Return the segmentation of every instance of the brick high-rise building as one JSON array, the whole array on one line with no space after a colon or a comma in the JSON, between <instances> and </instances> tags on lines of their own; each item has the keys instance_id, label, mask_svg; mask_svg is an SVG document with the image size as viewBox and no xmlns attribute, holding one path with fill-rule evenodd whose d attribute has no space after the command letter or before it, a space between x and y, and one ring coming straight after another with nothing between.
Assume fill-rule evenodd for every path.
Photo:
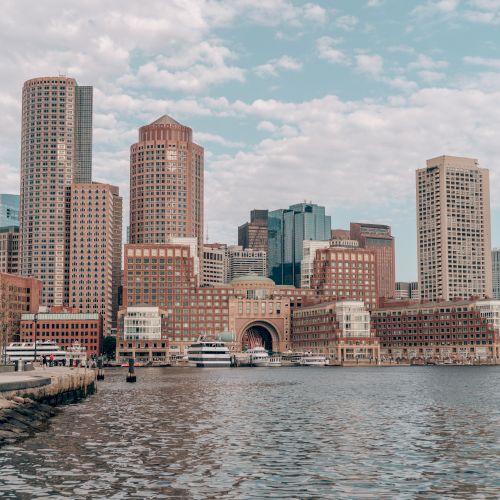
<instances>
[{"instance_id":1,"label":"brick high-rise building","mask_svg":"<svg viewBox=\"0 0 500 500\"><path fill-rule=\"evenodd\" d=\"M448 300L458 297L492 297L491 233L490 222L489 170L480 168L476 159L447 156L441 156L427 161L427 167L416 171L418 270L420 296L424 300Z\"/></svg>"},{"instance_id":2,"label":"brick high-rise building","mask_svg":"<svg viewBox=\"0 0 500 500\"><path fill-rule=\"evenodd\" d=\"M118 291L121 280L122 209L122 199L119 195L119 187L98 183L74 184L71 190L71 236L69 306L78 309L83 313L94 313L102 315L104 335L111 335L113 327L116 327L116 315L118 311Z\"/></svg>"},{"instance_id":3,"label":"brick high-rise building","mask_svg":"<svg viewBox=\"0 0 500 500\"><path fill-rule=\"evenodd\" d=\"M350 235L353 240L358 240L360 248L373 249L377 257L377 266L376 277L378 298L390 298L394 297L395 289L395 243L392 235L390 226L377 224L361 223L350 223Z\"/></svg>"},{"instance_id":4,"label":"brick high-rise building","mask_svg":"<svg viewBox=\"0 0 500 500\"><path fill-rule=\"evenodd\" d=\"M130 153L130 223L129 240L131 244L155 243L160 244L167 243L172 236L181 237L197 237L200 250L203 242L203 202L204 148L192 142L192 129L179 123L166 114L150 124L139 128L139 141L131 146Z\"/></svg>"},{"instance_id":5,"label":"brick high-rise building","mask_svg":"<svg viewBox=\"0 0 500 500\"><path fill-rule=\"evenodd\" d=\"M250 216L250 221L238 227L238 245L244 248L249 248L258 251L268 251L268 210L258 210L256 209L251 211Z\"/></svg>"},{"instance_id":6,"label":"brick high-rise building","mask_svg":"<svg viewBox=\"0 0 500 500\"><path fill-rule=\"evenodd\" d=\"M46 305L63 305L69 301L70 187L72 183L90 179L91 171L89 148L91 153L91 140L92 118L91 109L92 87L79 87L73 78L61 76L36 78L26 81L23 88L22 104L21 163L20 239L20 274L40 279L43 283L42 302Z\"/></svg>"}]
</instances>

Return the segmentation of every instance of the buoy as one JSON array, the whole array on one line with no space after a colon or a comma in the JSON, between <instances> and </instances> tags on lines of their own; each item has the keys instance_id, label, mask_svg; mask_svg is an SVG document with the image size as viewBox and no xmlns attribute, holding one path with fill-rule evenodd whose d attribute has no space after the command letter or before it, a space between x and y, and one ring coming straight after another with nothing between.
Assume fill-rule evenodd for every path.
<instances>
[{"instance_id":1,"label":"buoy","mask_svg":"<svg viewBox=\"0 0 500 500\"><path fill-rule=\"evenodd\" d=\"M126 378L126 382L132 383L136 382L136 376L134 370L134 360L133 358L129 358L129 364L128 373Z\"/></svg>"},{"instance_id":2,"label":"buoy","mask_svg":"<svg viewBox=\"0 0 500 500\"><path fill-rule=\"evenodd\" d=\"M97 380L104 380L104 373L102 365L103 365L101 356L99 357L97 361L97 366L98 370L97 375Z\"/></svg>"}]
</instances>

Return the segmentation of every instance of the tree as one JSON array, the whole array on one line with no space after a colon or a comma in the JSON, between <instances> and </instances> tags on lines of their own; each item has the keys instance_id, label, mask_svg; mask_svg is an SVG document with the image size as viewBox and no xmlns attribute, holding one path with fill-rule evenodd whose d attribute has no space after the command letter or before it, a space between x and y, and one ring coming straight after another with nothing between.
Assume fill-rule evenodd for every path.
<instances>
[{"instance_id":1,"label":"tree","mask_svg":"<svg viewBox=\"0 0 500 500\"><path fill-rule=\"evenodd\" d=\"M103 340L103 354L109 359L114 359L115 357L116 345L116 336L106 336Z\"/></svg>"}]
</instances>

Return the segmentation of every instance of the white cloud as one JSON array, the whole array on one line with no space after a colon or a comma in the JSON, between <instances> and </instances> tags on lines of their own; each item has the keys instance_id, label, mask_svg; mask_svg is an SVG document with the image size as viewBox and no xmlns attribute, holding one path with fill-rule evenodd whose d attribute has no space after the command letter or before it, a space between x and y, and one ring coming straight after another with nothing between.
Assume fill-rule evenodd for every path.
<instances>
[{"instance_id":1,"label":"white cloud","mask_svg":"<svg viewBox=\"0 0 500 500\"><path fill-rule=\"evenodd\" d=\"M344 30L349 31L353 29L359 23L359 19L355 16L349 15L344 15L337 18L336 22L336 26Z\"/></svg>"},{"instance_id":2,"label":"white cloud","mask_svg":"<svg viewBox=\"0 0 500 500\"><path fill-rule=\"evenodd\" d=\"M367 4L367 7L378 7L382 6L385 2L385 0L368 0Z\"/></svg>"},{"instance_id":3,"label":"white cloud","mask_svg":"<svg viewBox=\"0 0 500 500\"><path fill-rule=\"evenodd\" d=\"M438 81L442 80L446 78L446 74L441 72L434 71L428 70L423 70L418 72L418 77L419 75L420 79L426 83L434 83Z\"/></svg>"},{"instance_id":4,"label":"white cloud","mask_svg":"<svg viewBox=\"0 0 500 500\"><path fill-rule=\"evenodd\" d=\"M383 58L377 54L357 54L356 57L356 66L357 70L363 73L366 73L374 77L379 77L383 74L384 66Z\"/></svg>"},{"instance_id":5,"label":"white cloud","mask_svg":"<svg viewBox=\"0 0 500 500\"><path fill-rule=\"evenodd\" d=\"M279 69L282 69L290 71L300 71L302 68L302 63L296 59L292 57L284 55L279 58L270 60L266 63L255 67L254 70L256 74L260 77L278 76Z\"/></svg>"},{"instance_id":6,"label":"white cloud","mask_svg":"<svg viewBox=\"0 0 500 500\"><path fill-rule=\"evenodd\" d=\"M425 4L420 5L413 9L412 14L423 16L431 16L435 14L449 14L455 12L459 6L461 0L428 0Z\"/></svg>"},{"instance_id":7,"label":"white cloud","mask_svg":"<svg viewBox=\"0 0 500 500\"><path fill-rule=\"evenodd\" d=\"M500 69L500 59L496 59L479 57L469 56L463 58L464 62L468 64L483 66L489 68L496 69Z\"/></svg>"},{"instance_id":8,"label":"white cloud","mask_svg":"<svg viewBox=\"0 0 500 500\"><path fill-rule=\"evenodd\" d=\"M231 141L221 136L216 134L196 131L194 131L194 138L193 140L199 144L203 144L207 142L210 143L214 143L225 147L232 148L244 148L244 143L236 141Z\"/></svg>"},{"instance_id":9,"label":"white cloud","mask_svg":"<svg viewBox=\"0 0 500 500\"><path fill-rule=\"evenodd\" d=\"M432 70L442 69L448 67L448 62L443 60L435 60L430 57L423 54L419 54L416 60L408 65L408 69L413 70L413 69Z\"/></svg>"},{"instance_id":10,"label":"white cloud","mask_svg":"<svg viewBox=\"0 0 500 500\"><path fill-rule=\"evenodd\" d=\"M318 57L332 63L343 64L348 64L350 63L349 59L345 53L341 50L335 47L341 41L327 36L325 36L318 39L316 43L316 47L318 52Z\"/></svg>"}]
</instances>

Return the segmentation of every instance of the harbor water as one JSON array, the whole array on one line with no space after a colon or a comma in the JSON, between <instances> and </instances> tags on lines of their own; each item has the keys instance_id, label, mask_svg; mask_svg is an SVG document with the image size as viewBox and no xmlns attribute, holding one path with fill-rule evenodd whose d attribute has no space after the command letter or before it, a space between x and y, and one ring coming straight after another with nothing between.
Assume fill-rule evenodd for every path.
<instances>
[{"instance_id":1,"label":"harbor water","mask_svg":"<svg viewBox=\"0 0 500 500\"><path fill-rule=\"evenodd\" d=\"M499 498L500 486L500 367L438 366L432 367L348 368L249 368L233 369L151 368L137 369L138 383L127 385L125 369L108 370L95 395L80 403L66 407L51 421L48 430L20 443L0 448L0 498L35 498L51 496L73 498L257 498L330 498L334 499L373 498Z\"/></svg>"}]
</instances>

